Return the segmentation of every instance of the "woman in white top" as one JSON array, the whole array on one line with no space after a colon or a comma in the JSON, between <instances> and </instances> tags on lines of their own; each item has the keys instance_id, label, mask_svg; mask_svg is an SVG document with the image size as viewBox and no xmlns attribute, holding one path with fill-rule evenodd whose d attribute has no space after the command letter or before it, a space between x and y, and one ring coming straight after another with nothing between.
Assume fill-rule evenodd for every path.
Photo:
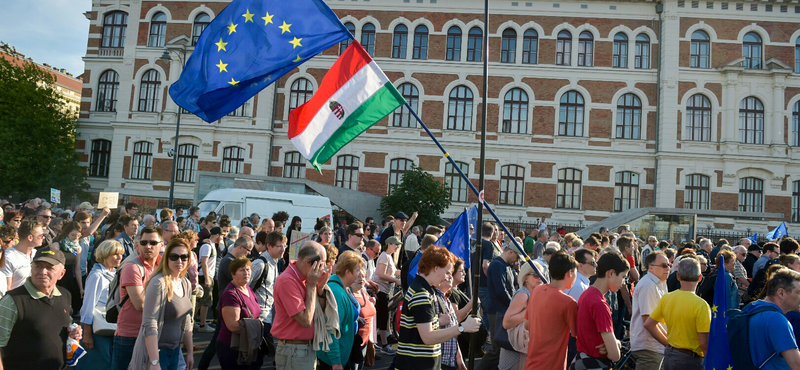
<instances>
[{"instance_id":1,"label":"woman in white top","mask_svg":"<svg viewBox=\"0 0 800 370\"><path fill-rule=\"evenodd\" d=\"M382 252L378 258L375 273L372 280L378 285L379 289L377 296L376 312L377 314L377 327L382 346L381 352L388 355L394 355L395 351L389 345L387 339L389 335L389 310L388 305L392 282L397 286L401 286L401 281L399 277L400 273L392 256L403 245L397 237L393 236L387 239Z\"/></svg>"}]
</instances>

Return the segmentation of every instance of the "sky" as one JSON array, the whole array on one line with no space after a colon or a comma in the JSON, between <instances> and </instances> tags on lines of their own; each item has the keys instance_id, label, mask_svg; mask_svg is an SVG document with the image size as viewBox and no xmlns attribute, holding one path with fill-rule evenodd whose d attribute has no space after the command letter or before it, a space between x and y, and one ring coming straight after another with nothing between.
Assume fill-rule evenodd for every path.
<instances>
[{"instance_id":1,"label":"sky","mask_svg":"<svg viewBox=\"0 0 800 370\"><path fill-rule=\"evenodd\" d=\"M89 22L82 13L91 10L91 0L0 0L0 36L0 41L15 47L17 51L24 54L40 64L46 63L57 68L63 68L76 76L84 73L84 63L82 59L86 51Z\"/></svg>"}]
</instances>

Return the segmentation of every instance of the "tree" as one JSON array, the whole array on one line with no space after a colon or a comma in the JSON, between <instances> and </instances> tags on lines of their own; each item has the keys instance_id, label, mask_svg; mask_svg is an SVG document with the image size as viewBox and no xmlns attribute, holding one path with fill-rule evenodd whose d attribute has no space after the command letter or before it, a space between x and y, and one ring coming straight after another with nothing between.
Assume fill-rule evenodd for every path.
<instances>
[{"instance_id":1,"label":"tree","mask_svg":"<svg viewBox=\"0 0 800 370\"><path fill-rule=\"evenodd\" d=\"M56 188L62 191L62 201L76 195L81 199L87 195L86 175L84 169L78 165L78 157L75 151L75 141L77 124L75 112L70 111L58 92L53 87L54 77L32 63L27 62L21 66L15 66L5 59L0 58L0 138L0 196L12 195L22 200L37 196L49 199L50 188Z\"/></svg>"},{"instance_id":2,"label":"tree","mask_svg":"<svg viewBox=\"0 0 800 370\"><path fill-rule=\"evenodd\" d=\"M412 166L412 168L404 173L400 184L394 185L391 194L383 198L379 209L383 217L402 211L408 214L419 212L415 225L440 225L440 216L450 204L449 195L449 188L444 184L436 179L429 173L416 166Z\"/></svg>"}]
</instances>

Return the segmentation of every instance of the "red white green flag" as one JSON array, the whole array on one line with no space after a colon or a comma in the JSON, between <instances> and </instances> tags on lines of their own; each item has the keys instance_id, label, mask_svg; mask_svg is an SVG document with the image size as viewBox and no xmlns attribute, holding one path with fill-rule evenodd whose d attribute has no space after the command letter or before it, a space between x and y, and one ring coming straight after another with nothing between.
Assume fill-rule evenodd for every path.
<instances>
[{"instance_id":1,"label":"red white green flag","mask_svg":"<svg viewBox=\"0 0 800 370\"><path fill-rule=\"evenodd\" d=\"M288 133L289 138L298 150L317 170L343 147L362 133L406 102L382 71L360 44L354 40L326 74L318 90L309 101L290 112Z\"/></svg>"}]
</instances>

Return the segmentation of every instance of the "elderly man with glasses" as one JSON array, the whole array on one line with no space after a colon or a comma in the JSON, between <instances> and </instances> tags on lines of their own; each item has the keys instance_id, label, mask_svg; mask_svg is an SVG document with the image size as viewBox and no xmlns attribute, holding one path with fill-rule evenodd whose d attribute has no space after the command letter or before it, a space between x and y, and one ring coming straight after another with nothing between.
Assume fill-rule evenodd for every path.
<instances>
[{"instance_id":1,"label":"elderly man with glasses","mask_svg":"<svg viewBox=\"0 0 800 370\"><path fill-rule=\"evenodd\" d=\"M644 327L644 323L658 304L660 300L667 292L666 280L670 273L671 266L668 259L662 251L656 251L649 254L644 260L647 272L636 286L636 293L633 298L633 305L630 326L631 348L633 356L636 360L636 370L660 370L663 359L664 346L656 340L650 332ZM656 324L656 330L665 336L667 329L663 323Z\"/></svg>"},{"instance_id":2,"label":"elderly man with glasses","mask_svg":"<svg viewBox=\"0 0 800 370\"><path fill-rule=\"evenodd\" d=\"M743 263L748 253L748 251L746 247L742 245L737 245L733 250L736 256L735 264L733 274L736 281L739 292L740 299L746 293L749 286L749 281L747 278L747 272L744 267Z\"/></svg>"}]
</instances>

